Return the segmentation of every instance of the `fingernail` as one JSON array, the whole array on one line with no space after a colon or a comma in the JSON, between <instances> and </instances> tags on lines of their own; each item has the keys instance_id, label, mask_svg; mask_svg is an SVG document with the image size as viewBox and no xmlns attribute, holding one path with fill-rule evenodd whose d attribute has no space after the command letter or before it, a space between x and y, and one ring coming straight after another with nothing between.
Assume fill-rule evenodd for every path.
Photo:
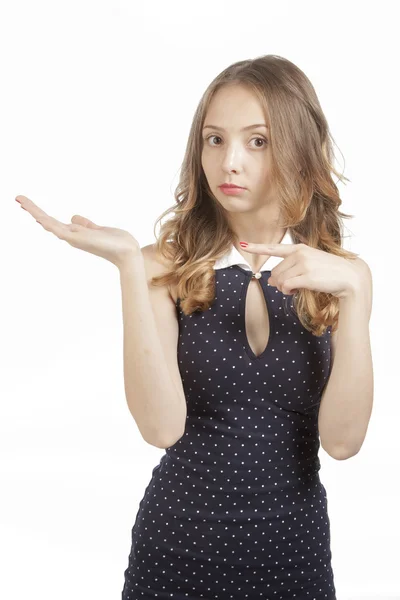
<instances>
[{"instance_id":1,"label":"fingernail","mask_svg":"<svg viewBox=\"0 0 400 600\"><path fill-rule=\"evenodd\" d=\"M242 247L247 247L248 245L248 243L246 242L239 242Z\"/></svg>"},{"instance_id":2,"label":"fingernail","mask_svg":"<svg viewBox=\"0 0 400 600\"><path fill-rule=\"evenodd\" d=\"M19 200L15 198L16 201L20 203L20 200Z\"/></svg>"}]
</instances>

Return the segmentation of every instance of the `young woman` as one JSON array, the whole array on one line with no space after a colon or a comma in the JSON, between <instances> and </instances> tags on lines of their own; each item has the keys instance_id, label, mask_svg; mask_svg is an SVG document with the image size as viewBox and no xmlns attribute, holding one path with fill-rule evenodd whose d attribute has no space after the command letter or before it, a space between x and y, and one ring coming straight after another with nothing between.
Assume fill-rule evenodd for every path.
<instances>
[{"instance_id":1,"label":"young woman","mask_svg":"<svg viewBox=\"0 0 400 600\"><path fill-rule=\"evenodd\" d=\"M372 408L372 367L368 328L372 299L372 277L367 263L342 247L341 199L331 173L345 179L334 170L330 131L312 84L300 69L282 57L269 55L231 65L213 80L202 97L193 120L174 205L158 219L173 211L174 216L164 223L156 243L142 248L127 231L99 226L76 214L67 225L53 219L23 195L16 198L46 229L74 246L112 261L120 271L124 327L124 380L128 406L145 441L166 450L143 495L132 531L132 543L121 600L158 599L279 600L335 600L327 495L319 476L320 463L318 453L320 445L335 459L345 459L359 452L365 437Z\"/></svg>"}]
</instances>

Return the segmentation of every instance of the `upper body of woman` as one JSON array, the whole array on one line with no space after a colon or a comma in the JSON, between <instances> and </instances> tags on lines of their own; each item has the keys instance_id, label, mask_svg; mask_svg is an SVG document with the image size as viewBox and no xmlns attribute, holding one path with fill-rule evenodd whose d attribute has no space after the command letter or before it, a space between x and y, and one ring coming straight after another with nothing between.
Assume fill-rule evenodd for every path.
<instances>
[{"instance_id":1,"label":"upper body of woman","mask_svg":"<svg viewBox=\"0 0 400 600\"><path fill-rule=\"evenodd\" d=\"M372 277L368 266L363 259L342 247L343 230L342 217L350 218L338 209L342 202L332 174L343 181L347 179L335 170L332 137L314 88L304 73L290 61L274 54L232 64L213 80L203 95L193 119L175 198L177 203L162 214L157 221L170 213L175 213L162 226L156 243L143 248L152 303L169 368L177 390L184 396L176 355L179 331L176 307L177 301L185 314L206 310L212 304L215 293L215 265L233 252L239 252L247 265L256 273L272 254L274 265L269 283L285 293L294 294L296 311L303 326L319 337L331 325L332 360L335 360L339 331L339 310L342 309L342 337L340 363L334 371L326 401L321 403L319 422L321 441L326 450L336 457L346 458L359 451L364 439L372 410L372 360L370 355L368 326L372 304ZM246 307L246 329L250 346L257 350L265 348L269 335L268 315L257 281L249 289ZM220 187L224 184L234 184L243 188L232 194ZM294 244L278 246L287 232ZM240 246L242 240L251 243L246 249ZM356 384L361 380L365 381L362 389ZM274 244L270 255L267 246Z\"/></svg>"}]
</instances>

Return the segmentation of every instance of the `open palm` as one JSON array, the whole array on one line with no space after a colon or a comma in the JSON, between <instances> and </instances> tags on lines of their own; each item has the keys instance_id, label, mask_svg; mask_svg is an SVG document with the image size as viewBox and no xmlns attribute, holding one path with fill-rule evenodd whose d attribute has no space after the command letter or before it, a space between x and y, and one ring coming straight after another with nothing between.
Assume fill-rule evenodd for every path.
<instances>
[{"instance_id":1,"label":"open palm","mask_svg":"<svg viewBox=\"0 0 400 600\"><path fill-rule=\"evenodd\" d=\"M116 228L100 226L85 217L78 215L74 215L71 219L71 223L63 223L50 216L28 198L22 195L18 195L15 199L20 203L21 207L31 214L43 228L57 236L60 239L67 242L72 246L101 257L113 263L118 267L121 267L125 259L132 255L140 253L140 246L134 237L128 232L124 230Z\"/></svg>"}]
</instances>

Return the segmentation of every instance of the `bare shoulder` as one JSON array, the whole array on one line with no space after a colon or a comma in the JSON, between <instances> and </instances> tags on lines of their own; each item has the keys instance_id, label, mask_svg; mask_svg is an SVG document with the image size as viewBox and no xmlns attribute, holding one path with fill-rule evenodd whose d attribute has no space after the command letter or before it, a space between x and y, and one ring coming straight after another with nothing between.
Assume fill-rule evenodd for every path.
<instances>
[{"instance_id":1,"label":"bare shoulder","mask_svg":"<svg viewBox=\"0 0 400 600\"><path fill-rule=\"evenodd\" d=\"M366 261L360 257L357 257L357 267L359 271L364 293L368 303L367 305L368 315L370 319L372 309L373 295L373 281L371 269Z\"/></svg>"},{"instance_id":2,"label":"bare shoulder","mask_svg":"<svg viewBox=\"0 0 400 600\"><path fill-rule=\"evenodd\" d=\"M152 277L162 275L171 269L171 265L156 249L156 244L150 244L140 248L144 259L147 277L149 283ZM168 285L167 290L175 305L177 300L175 286Z\"/></svg>"},{"instance_id":3,"label":"bare shoulder","mask_svg":"<svg viewBox=\"0 0 400 600\"><path fill-rule=\"evenodd\" d=\"M368 278L372 279L372 274L369 266L367 262L359 256L355 259L355 263L361 274Z\"/></svg>"},{"instance_id":4,"label":"bare shoulder","mask_svg":"<svg viewBox=\"0 0 400 600\"><path fill-rule=\"evenodd\" d=\"M362 284L365 290L372 299L372 289L373 285L372 274L371 270L367 262L359 256L354 260L354 267L359 275Z\"/></svg>"}]
</instances>

